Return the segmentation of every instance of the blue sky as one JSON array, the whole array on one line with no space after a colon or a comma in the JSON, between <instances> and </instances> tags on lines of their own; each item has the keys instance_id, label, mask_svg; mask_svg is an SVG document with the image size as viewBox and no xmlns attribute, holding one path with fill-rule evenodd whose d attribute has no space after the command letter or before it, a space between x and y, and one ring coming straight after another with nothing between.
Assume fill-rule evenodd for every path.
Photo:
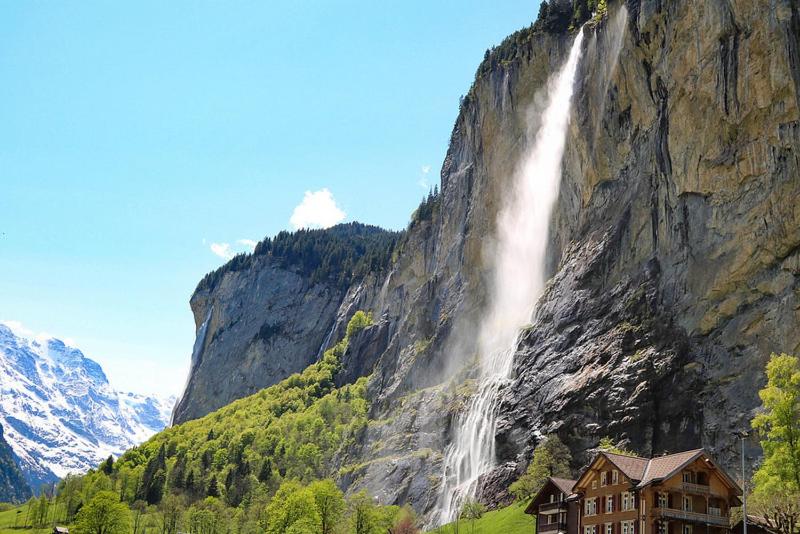
<instances>
[{"instance_id":1,"label":"blue sky","mask_svg":"<svg viewBox=\"0 0 800 534\"><path fill-rule=\"evenodd\" d=\"M436 183L461 94L466 93L485 50L536 17L538 0L379 2L294 1L281 2L3 2L0 12L0 320L21 322L27 329L69 339L106 369L113 386L138 392L179 393L184 383L195 327L187 301L201 276L225 262L224 257L284 228L356 220L395 229L404 227L426 189Z\"/></svg>"}]
</instances>

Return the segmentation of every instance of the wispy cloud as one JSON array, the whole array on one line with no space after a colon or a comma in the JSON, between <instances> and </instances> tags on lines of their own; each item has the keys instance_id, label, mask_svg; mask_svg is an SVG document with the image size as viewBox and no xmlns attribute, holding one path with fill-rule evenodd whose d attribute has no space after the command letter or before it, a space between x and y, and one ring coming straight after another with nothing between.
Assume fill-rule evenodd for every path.
<instances>
[{"instance_id":1,"label":"wispy cloud","mask_svg":"<svg viewBox=\"0 0 800 534\"><path fill-rule=\"evenodd\" d=\"M427 190L429 189L430 185L428 181L428 175L431 169L431 165L423 165L420 170L421 170L421 176L418 183L422 189Z\"/></svg>"},{"instance_id":2,"label":"wispy cloud","mask_svg":"<svg viewBox=\"0 0 800 534\"><path fill-rule=\"evenodd\" d=\"M331 191L326 188L314 192L306 191L302 201L294 210L290 218L290 222L294 229L307 228L327 228L336 224L345 219L346 213L338 207Z\"/></svg>"},{"instance_id":3,"label":"wispy cloud","mask_svg":"<svg viewBox=\"0 0 800 534\"><path fill-rule=\"evenodd\" d=\"M210 250L216 255L224 259L228 260L233 258L234 254L229 243L211 243Z\"/></svg>"}]
</instances>

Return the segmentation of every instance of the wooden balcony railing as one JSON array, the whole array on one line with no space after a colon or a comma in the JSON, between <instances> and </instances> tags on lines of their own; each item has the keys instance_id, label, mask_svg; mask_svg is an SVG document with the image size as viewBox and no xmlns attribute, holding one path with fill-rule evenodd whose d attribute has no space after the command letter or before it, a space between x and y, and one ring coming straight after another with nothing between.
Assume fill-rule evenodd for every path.
<instances>
[{"instance_id":1,"label":"wooden balcony railing","mask_svg":"<svg viewBox=\"0 0 800 534\"><path fill-rule=\"evenodd\" d=\"M674 519L706 524L722 526L729 526L729 518L726 516L691 512L669 508L657 508L653 511L659 516L666 519Z\"/></svg>"},{"instance_id":2,"label":"wooden balcony railing","mask_svg":"<svg viewBox=\"0 0 800 534\"><path fill-rule=\"evenodd\" d=\"M545 512L549 511L562 509L562 508L566 510L567 504L564 502L553 502L549 503L546 503L539 505L539 512Z\"/></svg>"},{"instance_id":3,"label":"wooden balcony railing","mask_svg":"<svg viewBox=\"0 0 800 534\"><path fill-rule=\"evenodd\" d=\"M561 531L566 532L567 528L566 523L560 522L545 524L539 523L537 526L537 531L542 533L547 532L554 532Z\"/></svg>"},{"instance_id":4,"label":"wooden balcony railing","mask_svg":"<svg viewBox=\"0 0 800 534\"><path fill-rule=\"evenodd\" d=\"M709 495L711 493L710 486L702 484L683 482L682 485L682 490L688 493L705 495Z\"/></svg>"}]
</instances>

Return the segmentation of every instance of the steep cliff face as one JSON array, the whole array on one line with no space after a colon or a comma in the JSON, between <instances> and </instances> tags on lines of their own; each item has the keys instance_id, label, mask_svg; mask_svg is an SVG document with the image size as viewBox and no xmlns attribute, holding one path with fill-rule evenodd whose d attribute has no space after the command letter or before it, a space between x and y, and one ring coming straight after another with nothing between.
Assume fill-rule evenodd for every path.
<instances>
[{"instance_id":1,"label":"steep cliff face","mask_svg":"<svg viewBox=\"0 0 800 534\"><path fill-rule=\"evenodd\" d=\"M744 427L758 403L764 361L771 351L800 351L800 177L797 158L800 111L800 13L791 0L721 0L715 3L680 0L609 1L609 14L587 27L563 166L562 187L551 227L549 261L552 279L517 347L514 378L503 388L498 437L499 468L485 477L485 500L503 499L503 487L524 467L540 434L557 431L583 462L585 450L607 434L646 454L705 445L724 463L732 461L733 430ZM264 262L225 278L212 297L201 292L192 298L198 325L209 315L212 327L199 329L206 388L218 396L185 404L205 403L200 411L275 380L313 360L329 331L340 331L354 309L371 309L377 322L352 341L344 360L351 375L371 374L372 422L357 444L338 456L340 482L350 490L367 488L385 502L409 502L425 513L437 506L443 452L450 439L452 422L473 389L471 365L475 356L474 325L488 297L486 283L496 217L517 166L535 131L545 81L563 62L575 34L527 30L514 35L488 55L460 109L441 176L441 192L424 217L417 218L394 249L394 258L386 273L357 278L341 295L328 288L288 283L292 273L280 274ZM300 320L272 340L280 349L262 350L256 360L281 362L256 369L251 362L253 333L280 317ZM233 336L235 318L249 329ZM241 309L221 302L248 301ZM280 315L264 311L280 304ZM751 443L751 459L759 453Z\"/></svg>"},{"instance_id":2,"label":"steep cliff face","mask_svg":"<svg viewBox=\"0 0 800 534\"><path fill-rule=\"evenodd\" d=\"M332 329L336 322L338 308L347 304L345 298L351 277L360 273L379 272L388 259L398 235L370 226L350 224L323 231L304 231L293 237L283 234L259 244L254 254L238 257L208 276L198 286L190 301L197 329L190 374L185 390L173 413L173 424L200 417L235 400L256 392L304 369L321 355L323 345L337 340Z\"/></svg>"},{"instance_id":3,"label":"steep cliff face","mask_svg":"<svg viewBox=\"0 0 800 534\"><path fill-rule=\"evenodd\" d=\"M4 438L2 426L0 426L0 501L4 502L19 503L23 502L31 497L32 493L31 489L19 468L16 457L11 448Z\"/></svg>"}]
</instances>

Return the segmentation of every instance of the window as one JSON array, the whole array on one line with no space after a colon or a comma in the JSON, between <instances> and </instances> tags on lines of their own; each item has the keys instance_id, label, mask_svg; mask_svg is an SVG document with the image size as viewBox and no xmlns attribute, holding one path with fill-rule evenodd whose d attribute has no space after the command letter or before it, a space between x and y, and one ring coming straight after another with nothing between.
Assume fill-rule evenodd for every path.
<instances>
[{"instance_id":1,"label":"window","mask_svg":"<svg viewBox=\"0 0 800 534\"><path fill-rule=\"evenodd\" d=\"M668 523L665 521L659 521L658 524L658 530L657 534L667 534L668 532Z\"/></svg>"},{"instance_id":2,"label":"window","mask_svg":"<svg viewBox=\"0 0 800 534\"><path fill-rule=\"evenodd\" d=\"M692 498L689 496L684 496L683 501L683 510L688 512L692 512Z\"/></svg>"},{"instance_id":3,"label":"window","mask_svg":"<svg viewBox=\"0 0 800 534\"><path fill-rule=\"evenodd\" d=\"M692 483L693 481L693 473L689 471L685 471L687 472L683 472L683 482L686 483Z\"/></svg>"},{"instance_id":4,"label":"window","mask_svg":"<svg viewBox=\"0 0 800 534\"><path fill-rule=\"evenodd\" d=\"M692 534L692 525L686 524L683 525L683 531L682 529L683 534Z\"/></svg>"},{"instance_id":5,"label":"window","mask_svg":"<svg viewBox=\"0 0 800 534\"><path fill-rule=\"evenodd\" d=\"M613 470L612 473L612 484L616 485L619 481L619 474L617 470Z\"/></svg>"},{"instance_id":6,"label":"window","mask_svg":"<svg viewBox=\"0 0 800 534\"><path fill-rule=\"evenodd\" d=\"M597 482L596 480L592 480L592 489L596 489L597 487Z\"/></svg>"},{"instance_id":7,"label":"window","mask_svg":"<svg viewBox=\"0 0 800 534\"><path fill-rule=\"evenodd\" d=\"M555 494L551 494L550 497L550 503L554 503L555 501Z\"/></svg>"},{"instance_id":8,"label":"window","mask_svg":"<svg viewBox=\"0 0 800 534\"><path fill-rule=\"evenodd\" d=\"M591 525L593 526L585 526L584 531L585 534L597 534L597 529L596 525Z\"/></svg>"},{"instance_id":9,"label":"window","mask_svg":"<svg viewBox=\"0 0 800 534\"><path fill-rule=\"evenodd\" d=\"M622 492L622 511L626 511L634 509L634 497L632 493L625 491L627 492Z\"/></svg>"},{"instance_id":10,"label":"window","mask_svg":"<svg viewBox=\"0 0 800 534\"><path fill-rule=\"evenodd\" d=\"M658 496L658 507L661 508L668 508L668 495L665 493L659 493Z\"/></svg>"},{"instance_id":11,"label":"window","mask_svg":"<svg viewBox=\"0 0 800 534\"><path fill-rule=\"evenodd\" d=\"M606 523L605 526L605 534L614 534L613 529L613 523Z\"/></svg>"},{"instance_id":12,"label":"window","mask_svg":"<svg viewBox=\"0 0 800 534\"><path fill-rule=\"evenodd\" d=\"M607 480L608 478L608 474L606 471L602 471L604 472L601 472L600 481L600 485L602 486L606 486L608 482Z\"/></svg>"},{"instance_id":13,"label":"window","mask_svg":"<svg viewBox=\"0 0 800 534\"><path fill-rule=\"evenodd\" d=\"M634 534L634 522L632 521L622 521L621 523L622 533L620 534Z\"/></svg>"},{"instance_id":14,"label":"window","mask_svg":"<svg viewBox=\"0 0 800 534\"><path fill-rule=\"evenodd\" d=\"M612 513L614 508L613 504L614 504L614 495L610 495L606 497L605 510L606 513Z\"/></svg>"},{"instance_id":15,"label":"window","mask_svg":"<svg viewBox=\"0 0 800 534\"><path fill-rule=\"evenodd\" d=\"M597 514L597 498L591 498L585 500L585 511L584 515L589 516Z\"/></svg>"}]
</instances>

